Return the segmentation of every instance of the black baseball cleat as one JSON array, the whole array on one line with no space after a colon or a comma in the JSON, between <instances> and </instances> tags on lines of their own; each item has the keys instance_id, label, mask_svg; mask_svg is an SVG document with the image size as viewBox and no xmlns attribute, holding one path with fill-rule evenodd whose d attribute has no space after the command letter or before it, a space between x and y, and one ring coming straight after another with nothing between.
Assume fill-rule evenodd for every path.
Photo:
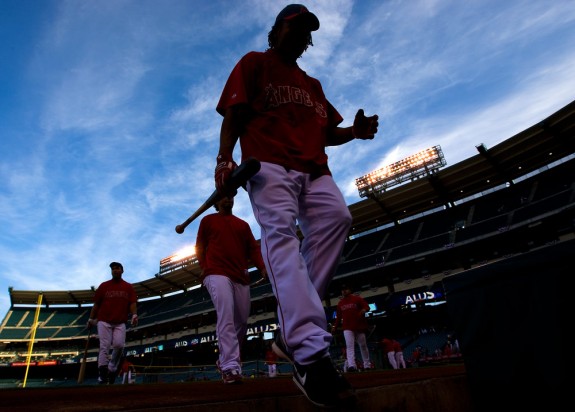
<instances>
[{"instance_id":1,"label":"black baseball cleat","mask_svg":"<svg viewBox=\"0 0 575 412\"><path fill-rule=\"evenodd\" d=\"M222 379L225 384L238 384L242 383L243 379L243 377L239 371L237 370L228 370L226 371L222 371Z\"/></svg>"},{"instance_id":2,"label":"black baseball cleat","mask_svg":"<svg viewBox=\"0 0 575 412\"><path fill-rule=\"evenodd\" d=\"M300 365L294 362L294 373L293 380L298 387L313 404L320 407L328 408L337 407L352 408L356 406L357 398L353 389L349 383L335 368L330 358L325 357L309 365Z\"/></svg>"},{"instance_id":3,"label":"black baseball cleat","mask_svg":"<svg viewBox=\"0 0 575 412\"><path fill-rule=\"evenodd\" d=\"M108 382L110 385L114 384L117 377L119 373L119 370L113 371L108 370Z\"/></svg>"},{"instance_id":4,"label":"black baseball cleat","mask_svg":"<svg viewBox=\"0 0 575 412\"><path fill-rule=\"evenodd\" d=\"M102 384L108 384L108 367L106 366L100 366L98 369L99 373L98 380L98 384L104 385Z\"/></svg>"}]
</instances>

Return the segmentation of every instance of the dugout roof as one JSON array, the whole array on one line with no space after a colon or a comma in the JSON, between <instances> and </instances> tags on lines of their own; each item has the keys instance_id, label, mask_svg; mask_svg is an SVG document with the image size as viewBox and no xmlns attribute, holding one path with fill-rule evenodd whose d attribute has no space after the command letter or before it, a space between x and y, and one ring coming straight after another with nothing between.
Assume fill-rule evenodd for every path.
<instances>
[{"instance_id":1,"label":"dugout roof","mask_svg":"<svg viewBox=\"0 0 575 412\"><path fill-rule=\"evenodd\" d=\"M351 236L391 223L397 223L406 218L440 207L451 207L461 200L507 183L513 184L513 180L536 171L552 163L575 153L575 100L569 104L542 121L491 148L478 146L478 154L458 163L440 170L435 173L392 188L376 198L370 198L348 206L353 218ZM196 261L186 261L177 267L142 282L133 284L140 299L164 295L183 290L197 284L200 271ZM43 295L42 305L79 305L92 303L94 290L58 291L18 291L10 288L9 292L12 306L37 304L39 293Z\"/></svg>"}]
</instances>

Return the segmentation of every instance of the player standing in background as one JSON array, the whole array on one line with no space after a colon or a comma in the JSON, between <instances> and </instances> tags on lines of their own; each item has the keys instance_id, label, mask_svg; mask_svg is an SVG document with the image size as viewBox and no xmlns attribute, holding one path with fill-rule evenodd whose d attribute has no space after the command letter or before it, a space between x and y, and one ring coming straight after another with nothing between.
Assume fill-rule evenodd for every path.
<instances>
[{"instance_id":1,"label":"player standing in background","mask_svg":"<svg viewBox=\"0 0 575 412\"><path fill-rule=\"evenodd\" d=\"M402 368L406 368L406 364L404 358L403 349L399 341L398 341L394 339L393 342L393 348L394 348L396 364L398 369Z\"/></svg>"},{"instance_id":2,"label":"player standing in background","mask_svg":"<svg viewBox=\"0 0 575 412\"><path fill-rule=\"evenodd\" d=\"M421 352L421 346L417 345L419 346L416 346L412 353L410 361L412 367L418 367L421 357L422 353Z\"/></svg>"},{"instance_id":3,"label":"player standing in background","mask_svg":"<svg viewBox=\"0 0 575 412\"><path fill-rule=\"evenodd\" d=\"M216 330L218 339L219 357L216 365L221 372L223 382L227 384L242 383L242 377L240 350L247 330L247 322L250 310L250 279L248 271L251 261L260 271L263 278L267 277L265 265L262 260L260 248L252 233L248 223L233 215L232 211L234 203L233 197L224 196L215 205L217 212L206 216L200 222L196 243L196 253L201 269L201 281L209 293L217 313Z\"/></svg>"},{"instance_id":4,"label":"player standing in background","mask_svg":"<svg viewBox=\"0 0 575 412\"><path fill-rule=\"evenodd\" d=\"M393 339L385 338L381 339L381 344L383 348L383 350L387 357L389 365L393 368L391 369L397 369L397 363L395 357L395 349L393 341Z\"/></svg>"},{"instance_id":5,"label":"player standing in background","mask_svg":"<svg viewBox=\"0 0 575 412\"><path fill-rule=\"evenodd\" d=\"M268 377L273 378L277 376L277 369L278 355L274 352L272 347L271 344L270 344L266 351L265 356L265 362L268 368Z\"/></svg>"},{"instance_id":6,"label":"player standing in background","mask_svg":"<svg viewBox=\"0 0 575 412\"><path fill-rule=\"evenodd\" d=\"M122 278L123 272L123 264L116 262L110 263L112 279L102 283L96 290L94 298L94 304L91 310L87 328L97 325L99 344L98 366L99 374L98 380L100 384L113 384L119 372L120 364L125 344L126 334L126 323L130 317L132 326L137 326L138 322L137 309L137 296L133 286ZM113 351L110 357L110 350Z\"/></svg>"},{"instance_id":7,"label":"player standing in background","mask_svg":"<svg viewBox=\"0 0 575 412\"><path fill-rule=\"evenodd\" d=\"M122 384L131 384L135 383L135 368L133 364L125 358L124 359L121 366L122 380Z\"/></svg>"},{"instance_id":8,"label":"player standing in background","mask_svg":"<svg viewBox=\"0 0 575 412\"><path fill-rule=\"evenodd\" d=\"M355 342L359 346L364 369L371 369L372 366L366 340L366 333L369 327L365 314L369 311L369 304L360 296L353 294L351 288L346 285L342 285L342 297L338 303L336 311L336 317L332 329L332 334L336 332L338 326L341 322L346 345L346 363L344 370L348 372L354 372L358 370L355 355Z\"/></svg>"},{"instance_id":9,"label":"player standing in background","mask_svg":"<svg viewBox=\"0 0 575 412\"><path fill-rule=\"evenodd\" d=\"M294 365L293 380L311 402L319 406L331 406L344 403L355 403L356 397L346 379L334 367L329 352L332 336L329 331L322 301L328 286L334 275L352 219L345 201L330 172L325 147L340 145L356 139L373 139L378 127L378 115L366 117L362 109L357 112L352 127L337 127L344 120L327 99L318 80L309 76L299 68L297 61L312 43L312 32L319 29L319 19L301 4L292 4L285 7L277 16L268 36L269 49L264 52L250 52L243 56L230 74L217 106L217 111L223 116L215 177L216 187L221 194L227 192L225 183L237 165L233 158L233 151L239 138L243 160L252 156L261 161L261 169L246 185L255 217L261 228L262 253L277 302L279 328L273 350ZM304 240L298 237L298 223Z\"/></svg>"}]
</instances>

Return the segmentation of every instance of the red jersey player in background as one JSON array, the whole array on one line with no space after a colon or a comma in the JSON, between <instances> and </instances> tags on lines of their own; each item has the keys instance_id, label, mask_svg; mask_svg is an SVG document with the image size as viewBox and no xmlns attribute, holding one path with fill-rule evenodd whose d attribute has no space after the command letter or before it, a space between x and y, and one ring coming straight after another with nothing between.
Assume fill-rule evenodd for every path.
<instances>
[{"instance_id":1,"label":"red jersey player in background","mask_svg":"<svg viewBox=\"0 0 575 412\"><path fill-rule=\"evenodd\" d=\"M233 197L224 196L215 205L217 213L206 215L200 222L196 243L196 254L202 271L201 280L209 293L217 313L216 332L218 338L219 356L217 365L222 374L222 381L227 384L238 383L242 381L240 350L247 331L247 322L250 310L250 278L248 272L251 262L259 269L263 278L267 277L266 269L262 260L260 248L252 233L248 223L233 215L232 211L234 203Z\"/></svg>"},{"instance_id":2,"label":"red jersey player in background","mask_svg":"<svg viewBox=\"0 0 575 412\"><path fill-rule=\"evenodd\" d=\"M135 383L135 368L133 364L125 358L124 359L121 366L122 380L122 384L131 384Z\"/></svg>"},{"instance_id":3,"label":"red jersey player in background","mask_svg":"<svg viewBox=\"0 0 575 412\"><path fill-rule=\"evenodd\" d=\"M357 399L346 379L335 369L329 351L332 336L327 329L327 321L322 302L327 288L335 273L352 220L346 203L330 172L325 147L340 145L356 139L373 139L378 127L378 115L367 117L359 109L351 126L340 127L343 118L327 99L319 81L299 68L297 61L312 43L312 32L318 30L320 25L318 18L301 4L290 4L280 11L268 35L268 49L263 52L252 51L243 56L230 74L217 105L217 110L223 117L215 173L215 183L219 193L227 193L226 182L237 165L233 158L234 149L239 138L242 160L253 157L261 161L261 170L245 185L255 217L261 228L262 253L276 300L279 328L274 345L276 353L294 365L293 381L311 402L321 407L355 403ZM298 224L303 238L298 237Z\"/></svg>"},{"instance_id":4,"label":"red jersey player in background","mask_svg":"<svg viewBox=\"0 0 575 412\"><path fill-rule=\"evenodd\" d=\"M395 356L395 349L393 341L393 339L388 338L384 338L381 340L381 344L383 348L383 350L386 355L388 359L389 364L393 369L397 369L398 368Z\"/></svg>"},{"instance_id":5,"label":"red jersey player in background","mask_svg":"<svg viewBox=\"0 0 575 412\"><path fill-rule=\"evenodd\" d=\"M355 344L357 343L360 349L364 369L371 369L372 366L366 340L366 333L369 326L365 315L369 310L369 304L360 296L353 294L351 288L346 285L342 285L342 297L337 306L336 313L336 317L332 329L332 333L335 333L340 323L341 323L346 344L346 365L343 369L348 372L353 372L358 370L355 355Z\"/></svg>"},{"instance_id":6,"label":"red jersey player in background","mask_svg":"<svg viewBox=\"0 0 575 412\"><path fill-rule=\"evenodd\" d=\"M136 327L138 323L137 310L137 296L133 286L122 278L123 272L123 264L116 262L110 263L112 279L100 284L95 293L93 305L88 322L88 328L97 325L99 344L98 366L99 374L98 380L100 384L114 383L115 379L118 374L125 344L126 332L126 323L131 314L131 325Z\"/></svg>"}]
</instances>

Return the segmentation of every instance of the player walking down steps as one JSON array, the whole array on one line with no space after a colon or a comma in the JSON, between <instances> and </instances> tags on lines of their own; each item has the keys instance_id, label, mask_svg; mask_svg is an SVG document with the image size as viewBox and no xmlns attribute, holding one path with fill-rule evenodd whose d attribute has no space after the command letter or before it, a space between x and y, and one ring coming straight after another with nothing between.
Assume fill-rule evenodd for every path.
<instances>
[{"instance_id":1,"label":"player walking down steps","mask_svg":"<svg viewBox=\"0 0 575 412\"><path fill-rule=\"evenodd\" d=\"M310 401L319 406L353 405L356 400L354 392L345 378L336 371L328 352L332 336L329 332L322 302L327 287L334 275L352 219L342 194L331 175L324 147L340 145L356 139L373 139L378 127L378 115L366 117L361 109L357 113L351 127L338 127L343 118L325 97L320 82L299 68L297 60L312 44L312 32L320 28L319 19L302 4L290 4L280 11L268 35L269 48L264 52L250 51L240 59L228 78L216 109L223 117L215 173L215 182L218 192L225 194L227 180L237 166L232 156L236 142L240 141L242 161L252 156L260 161L262 167L247 183L246 187L255 217L261 229L261 249L270 282L277 301L277 311L280 328L273 346L276 353L293 363L293 380ZM303 235L301 243L297 231L297 223Z\"/></svg>"}]
</instances>

